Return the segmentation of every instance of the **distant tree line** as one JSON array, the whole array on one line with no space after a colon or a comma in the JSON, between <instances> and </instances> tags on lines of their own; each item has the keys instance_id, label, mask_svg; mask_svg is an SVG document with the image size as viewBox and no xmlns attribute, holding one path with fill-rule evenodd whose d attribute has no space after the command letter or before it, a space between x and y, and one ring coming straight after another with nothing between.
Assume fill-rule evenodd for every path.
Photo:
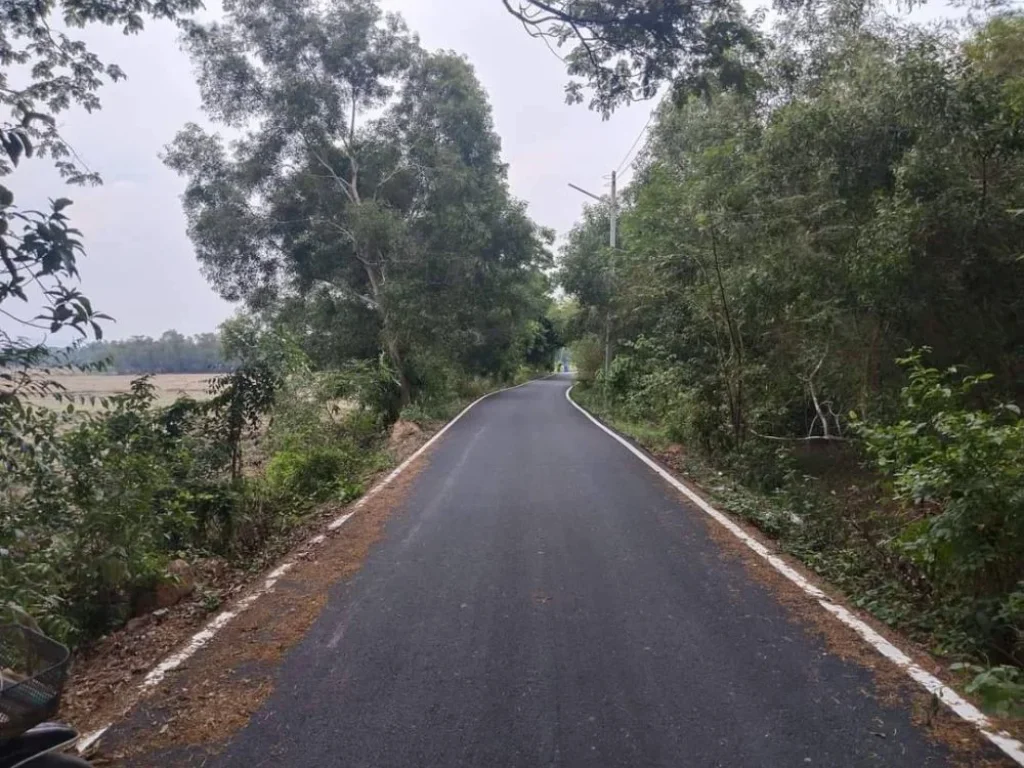
<instances>
[{"instance_id":1,"label":"distant tree line","mask_svg":"<svg viewBox=\"0 0 1024 768\"><path fill-rule=\"evenodd\" d=\"M208 333L186 336L174 330L168 330L156 339L144 336L136 336L125 340L109 341L97 341L80 347L70 352L70 362L76 365L87 366L105 363L109 372L127 374L156 373L199 373L228 371L234 366L225 359L219 333Z\"/></svg>"}]
</instances>

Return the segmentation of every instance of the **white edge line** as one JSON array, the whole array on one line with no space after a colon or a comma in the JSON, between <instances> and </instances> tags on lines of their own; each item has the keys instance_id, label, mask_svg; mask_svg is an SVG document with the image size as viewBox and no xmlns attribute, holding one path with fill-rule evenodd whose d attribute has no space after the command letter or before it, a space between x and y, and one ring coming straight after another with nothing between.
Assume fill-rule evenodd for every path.
<instances>
[{"instance_id":1,"label":"white edge line","mask_svg":"<svg viewBox=\"0 0 1024 768\"><path fill-rule=\"evenodd\" d=\"M78 740L76 747L80 754L84 754L92 746L106 733L110 726L108 725L94 731Z\"/></svg>"},{"instance_id":2,"label":"white edge line","mask_svg":"<svg viewBox=\"0 0 1024 768\"><path fill-rule=\"evenodd\" d=\"M296 561L287 561L267 575L262 586L251 591L229 609L222 612L211 620L182 646L152 669L138 686L128 706L133 706L141 696L146 694L161 683L168 673L178 668L209 642L230 622L253 605L257 600L273 590L277 582L296 565ZM352 511L341 514L327 525L327 531L333 532L339 529L350 519L373 497L389 485L434 444L457 422L479 403L497 394L515 389L540 380L551 378L557 374L550 375L494 391L480 397L465 408L424 444L364 495L351 507ZM82 755L97 742L115 723L111 722L80 737L76 745L77 751ZM318 534L307 541L305 551L315 548L326 540L326 535Z\"/></svg>"},{"instance_id":3,"label":"white edge line","mask_svg":"<svg viewBox=\"0 0 1024 768\"><path fill-rule=\"evenodd\" d=\"M883 656L895 664L924 689L935 696L955 714L976 727L984 737L1019 765L1024 766L1024 744L1007 733L995 730L987 716L947 685L914 662L909 655L897 647L845 607L835 602L821 589L809 581L768 549L764 544L748 534L728 516L716 509L663 467L595 417L573 400L570 394L575 385L566 388L566 399L598 427L617 441L654 471L665 481L729 531L786 578L815 600L839 621L853 630Z\"/></svg>"}]
</instances>

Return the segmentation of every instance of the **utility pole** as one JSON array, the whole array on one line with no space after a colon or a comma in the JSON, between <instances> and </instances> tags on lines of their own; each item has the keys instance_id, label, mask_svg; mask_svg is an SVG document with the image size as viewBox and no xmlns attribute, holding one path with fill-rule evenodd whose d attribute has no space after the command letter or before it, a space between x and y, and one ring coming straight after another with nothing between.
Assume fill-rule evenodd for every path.
<instances>
[{"instance_id":1,"label":"utility pole","mask_svg":"<svg viewBox=\"0 0 1024 768\"><path fill-rule=\"evenodd\" d=\"M617 248L617 216L618 212L617 193L617 172L612 170L611 180L610 241L610 245L613 250Z\"/></svg>"},{"instance_id":2,"label":"utility pole","mask_svg":"<svg viewBox=\"0 0 1024 768\"><path fill-rule=\"evenodd\" d=\"M613 252L612 259L614 259L614 252L617 248L618 203L617 192L617 171L613 170L611 176L611 193L610 198L594 194L570 182L570 187L598 201L609 204L610 210L610 246ZM608 408L608 385L610 373L611 347L610 343L612 314L610 303L611 297L611 279L609 279L609 305L606 318L604 375L603 395L605 408ZM610 265L610 277L614 278L614 260Z\"/></svg>"},{"instance_id":3,"label":"utility pole","mask_svg":"<svg viewBox=\"0 0 1024 768\"><path fill-rule=\"evenodd\" d=\"M611 278L609 282L608 299L609 303L606 320L605 355L603 397L605 410L608 410L608 393L610 373L611 349L611 335L612 313L611 307L612 285L614 281L614 265L615 251L617 247L617 172L613 169L611 179L610 226L610 245L612 252L610 258L609 271Z\"/></svg>"}]
</instances>

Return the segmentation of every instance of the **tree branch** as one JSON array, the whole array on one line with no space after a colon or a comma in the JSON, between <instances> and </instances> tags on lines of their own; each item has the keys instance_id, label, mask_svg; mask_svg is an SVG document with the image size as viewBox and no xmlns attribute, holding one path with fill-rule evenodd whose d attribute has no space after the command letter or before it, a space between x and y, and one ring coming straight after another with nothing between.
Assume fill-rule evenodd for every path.
<instances>
[{"instance_id":1,"label":"tree branch","mask_svg":"<svg viewBox=\"0 0 1024 768\"><path fill-rule=\"evenodd\" d=\"M761 439L778 442L849 442L848 438L834 435L812 435L805 437L785 437L761 434L748 426L747 428L750 433Z\"/></svg>"}]
</instances>

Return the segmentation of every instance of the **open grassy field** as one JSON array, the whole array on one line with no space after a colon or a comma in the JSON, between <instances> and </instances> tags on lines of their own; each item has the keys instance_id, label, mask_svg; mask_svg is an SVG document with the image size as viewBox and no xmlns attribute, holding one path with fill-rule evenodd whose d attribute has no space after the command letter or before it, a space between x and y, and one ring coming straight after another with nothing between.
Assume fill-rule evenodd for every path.
<instances>
[{"instance_id":1,"label":"open grassy field","mask_svg":"<svg viewBox=\"0 0 1024 768\"><path fill-rule=\"evenodd\" d=\"M66 388L67 394L86 399L83 407L89 408L89 398L105 397L129 391L131 381L139 377L135 375L103 374L72 374L62 373L51 376ZM209 397L207 390L209 381L217 374L161 374L152 376L151 379L157 391L159 405L170 405L180 396L187 395L196 399L204 399ZM53 403L55 407L63 407L62 403L44 399L37 401L41 404Z\"/></svg>"}]
</instances>

